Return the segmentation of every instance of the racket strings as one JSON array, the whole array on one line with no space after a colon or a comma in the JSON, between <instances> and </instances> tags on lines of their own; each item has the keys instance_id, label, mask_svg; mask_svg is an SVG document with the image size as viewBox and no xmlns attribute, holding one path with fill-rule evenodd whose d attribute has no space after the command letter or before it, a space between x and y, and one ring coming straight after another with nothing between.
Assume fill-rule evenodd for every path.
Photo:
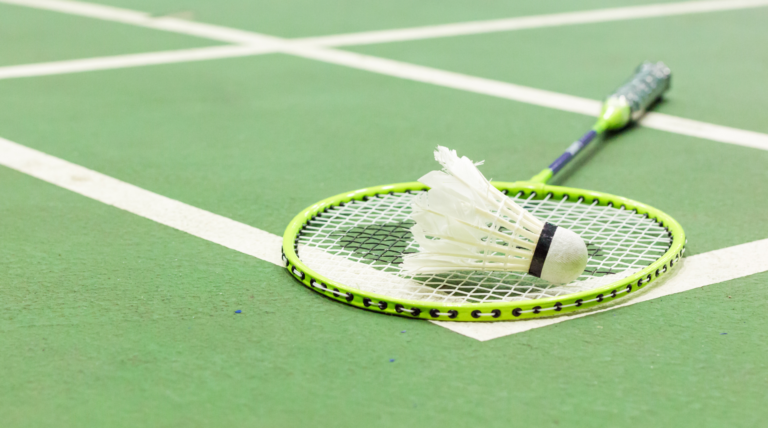
<instances>
[{"instance_id":1,"label":"racket strings","mask_svg":"<svg viewBox=\"0 0 768 428\"><path fill-rule=\"evenodd\" d=\"M569 229L580 235L588 245L589 259L584 273L574 282L566 286L557 286L522 272L462 271L413 277L402 274L400 267L403 255L419 251L410 231L413 222L410 218L411 202L418 192L381 195L364 201L351 201L342 206L331 207L306 224L297 238L299 258L311 269L328 278L357 289L413 300L458 303L476 303L547 298L597 288L636 272L662 257L670 247L672 238L667 230L653 220L621 207L600 206L597 202L587 203L583 200L555 199L549 195L542 199L534 199L533 195L512 197L517 203L540 219Z\"/></svg>"}]
</instances>

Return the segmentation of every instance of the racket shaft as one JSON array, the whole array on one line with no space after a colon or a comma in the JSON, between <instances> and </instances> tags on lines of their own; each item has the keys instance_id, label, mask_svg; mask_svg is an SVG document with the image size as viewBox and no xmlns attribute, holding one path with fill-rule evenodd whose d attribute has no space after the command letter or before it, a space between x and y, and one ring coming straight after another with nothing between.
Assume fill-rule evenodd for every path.
<instances>
[{"instance_id":1,"label":"racket shaft","mask_svg":"<svg viewBox=\"0 0 768 428\"><path fill-rule=\"evenodd\" d=\"M553 175L560 171L563 167L595 138L598 134L596 130L591 130L585 134L578 140L571 144L567 150L548 167L551 171Z\"/></svg>"}]
</instances>

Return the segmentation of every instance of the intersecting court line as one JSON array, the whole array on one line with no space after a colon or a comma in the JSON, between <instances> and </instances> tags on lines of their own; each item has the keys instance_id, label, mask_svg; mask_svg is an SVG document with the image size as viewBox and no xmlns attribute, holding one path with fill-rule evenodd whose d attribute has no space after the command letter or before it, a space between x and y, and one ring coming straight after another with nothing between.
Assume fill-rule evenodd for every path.
<instances>
[{"instance_id":1,"label":"intersecting court line","mask_svg":"<svg viewBox=\"0 0 768 428\"><path fill-rule=\"evenodd\" d=\"M95 200L118 208L209 241L282 267L281 252L282 237L163 196L0 137L0 164ZM768 238L755 242L722 249L685 258L663 283L640 296L621 305L625 306L680 292L761 272L768 271ZM433 322L452 331L483 341L589 315L588 313L562 316L552 319L540 319L499 323L473 323Z\"/></svg>"},{"instance_id":2,"label":"intersecting court line","mask_svg":"<svg viewBox=\"0 0 768 428\"><path fill-rule=\"evenodd\" d=\"M660 283L638 296L612 307L598 309L587 312L567 315L560 317L535 319L522 321L489 323L481 325L477 323L435 322L453 331L481 341L485 341L603 312L695 289L762 272L768 271L768 238L683 258L669 275L660 279Z\"/></svg>"},{"instance_id":3,"label":"intersecting court line","mask_svg":"<svg viewBox=\"0 0 768 428\"><path fill-rule=\"evenodd\" d=\"M279 52L410 80L503 98L545 107L593 116L598 115L600 108L599 101L497 81L346 51L336 50L295 40L284 39L247 31L188 21L172 17L154 17L147 13L81 2L58 0L0 0L4 3L55 11L239 44L253 47L254 51L249 53L247 48L226 46L56 62L5 67L0 67L0 79L24 77L192 61ZM505 24L500 26L499 21L488 21L488 29L508 27L532 28L537 21L539 26L548 26L622 19L690 13L697 13L768 6L768 0L719 0L715 1L689 2L616 9L608 9L502 20ZM641 126L689 136L764 150L768 150L768 135L657 113L649 113L640 121ZM365 39L363 32L341 37L338 43ZM328 38L315 38L314 43L329 44ZM410 30L389 30L395 37ZM449 33L444 26L437 26L437 32ZM472 24L477 31L483 28L482 22ZM382 32L374 32L380 40ZM466 34L471 30L458 28ZM425 34L426 26L418 30Z\"/></svg>"}]
</instances>

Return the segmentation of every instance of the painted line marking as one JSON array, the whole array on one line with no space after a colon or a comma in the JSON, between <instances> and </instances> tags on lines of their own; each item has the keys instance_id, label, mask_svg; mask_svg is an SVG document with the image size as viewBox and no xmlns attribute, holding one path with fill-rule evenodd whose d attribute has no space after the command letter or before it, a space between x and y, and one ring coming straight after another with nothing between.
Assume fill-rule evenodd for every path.
<instances>
[{"instance_id":1,"label":"painted line marking","mask_svg":"<svg viewBox=\"0 0 768 428\"><path fill-rule=\"evenodd\" d=\"M0 164L71 191L209 241L282 267L281 253L282 237L163 196L0 137ZM761 272L768 271L768 239L762 240L688 257L660 284L646 293L621 305L599 311L556 318L498 323L465 323L435 322L435 324L472 338L484 341L629 305Z\"/></svg>"},{"instance_id":2,"label":"painted line marking","mask_svg":"<svg viewBox=\"0 0 768 428\"><path fill-rule=\"evenodd\" d=\"M363 32L295 39L304 43L320 46L348 46L416 40L519 30L616 21L705 13L753 8L768 6L768 0L717 0L713 1L697 1L592 10L553 14L459 23L388 30Z\"/></svg>"},{"instance_id":3,"label":"painted line marking","mask_svg":"<svg viewBox=\"0 0 768 428\"><path fill-rule=\"evenodd\" d=\"M274 51L269 48L257 46L241 45L227 45L202 48L135 54L102 57L83 59L0 67L0 80L5 79L75 73L100 70L117 69L153 65L198 61L254 55Z\"/></svg>"},{"instance_id":4,"label":"painted line marking","mask_svg":"<svg viewBox=\"0 0 768 428\"><path fill-rule=\"evenodd\" d=\"M693 14L753 8L768 6L768 0L708 0L612 8L469 22L343 34L295 39L293 41L320 46L348 46L454 36L550 27ZM225 42L247 44L280 42L279 38L248 31L190 21L170 16L155 17L148 13L97 4L65 0L0 0L1 3L23 6L117 22L211 39Z\"/></svg>"},{"instance_id":5,"label":"painted line marking","mask_svg":"<svg viewBox=\"0 0 768 428\"><path fill-rule=\"evenodd\" d=\"M40 9L110 21L159 30L189 35L224 42L240 44L254 44L265 45L281 40L273 37L252 32L225 27L189 21L174 17L154 17L149 13L90 3L64 0L0 0L1 3Z\"/></svg>"},{"instance_id":6,"label":"painted line marking","mask_svg":"<svg viewBox=\"0 0 768 428\"><path fill-rule=\"evenodd\" d=\"M649 112L640 119L639 124L646 127L668 132L700 138L719 142L732 144L764 150L768 150L768 134L728 127L659 113Z\"/></svg>"},{"instance_id":7,"label":"painted line marking","mask_svg":"<svg viewBox=\"0 0 768 428\"><path fill-rule=\"evenodd\" d=\"M431 321L456 332L481 341L485 341L563 322L663 297L730 280L768 271L768 239L761 240L687 257L660 283L638 297L618 305L589 312L547 319L540 319L482 324L473 323L441 322Z\"/></svg>"},{"instance_id":8,"label":"painted line marking","mask_svg":"<svg viewBox=\"0 0 768 428\"><path fill-rule=\"evenodd\" d=\"M153 17L146 13L87 3L61 0L0 0L4 3L43 9L142 26L149 28L198 36L216 40L255 45L258 54L277 51L301 57L410 80L467 91L590 116L597 116L600 109L599 101L421 66L356 53L309 45L299 42L251 32L167 17ZM134 55L124 59L118 57L84 60L0 68L0 78L23 77L25 72L38 76L45 74L46 70L51 74L63 74L66 70L85 71L89 64L96 69L118 68L119 61L125 61L126 66L132 66L191 61L232 56L245 56L244 52L237 49L226 51L228 47L193 49L189 55L179 51ZM768 150L768 135L656 113L649 113L639 123L645 127L715 141L764 150ZM700 12L738 8L768 6L768 0L720 0L703 2L676 3L666 12L688 10ZM588 11L600 15L602 11ZM617 9L610 10L613 15Z\"/></svg>"}]
</instances>

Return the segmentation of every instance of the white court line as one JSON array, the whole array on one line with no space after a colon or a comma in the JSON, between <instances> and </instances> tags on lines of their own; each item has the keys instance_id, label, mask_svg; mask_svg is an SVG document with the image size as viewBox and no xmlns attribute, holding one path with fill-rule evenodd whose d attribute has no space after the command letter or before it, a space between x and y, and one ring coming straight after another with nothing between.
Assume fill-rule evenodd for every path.
<instances>
[{"instance_id":1,"label":"white court line","mask_svg":"<svg viewBox=\"0 0 768 428\"><path fill-rule=\"evenodd\" d=\"M761 240L687 257L660 283L638 297L616 306L590 312L551 318L482 324L473 323L441 322L432 321L456 332L478 340L485 341L538 328L635 304L665 296L680 293L709 285L768 271L768 239Z\"/></svg>"},{"instance_id":2,"label":"white court line","mask_svg":"<svg viewBox=\"0 0 768 428\"><path fill-rule=\"evenodd\" d=\"M80 2L57 0L0 0L0 2L49 10L136 25L161 30L175 32L237 43L254 44L261 49L258 53L277 51L302 57L415 81L498 97L565 111L595 116L599 113L600 105L598 101L497 81L345 51L310 45L266 35L166 17L155 18L145 13ZM647 127L680 134L764 150L768 150L768 135L666 115L651 113L641 120L640 124ZM697 5L690 10L700 11L727 10L725 2L736 8L753 7L768 5L768 0L730 0L726 1L678 3L678 6ZM147 54L158 63L170 63L174 54L179 62L205 59L205 54L221 58L228 57L223 46L221 51L209 47L203 54L198 48L187 58L182 51L157 55ZM42 76L44 68L52 74L62 74L68 68L84 71L83 59L74 64L70 62L48 63L45 67L35 68L35 64L26 67ZM13 70L5 70L9 75L15 73L13 77L23 77L18 66L12 66ZM134 56L127 61L135 66L140 65ZM119 63L118 57L110 57L107 63ZM233 51L231 56L242 56L242 51ZM93 59L94 66L105 65ZM592 11L598 17L602 11ZM0 77L5 72L0 68Z\"/></svg>"},{"instance_id":3,"label":"white court line","mask_svg":"<svg viewBox=\"0 0 768 428\"><path fill-rule=\"evenodd\" d=\"M4 79L74 73L99 70L117 69L153 65L187 62L255 55L274 51L270 48L261 46L239 45L226 45L203 48L135 54L102 57L73 60L0 67L0 80Z\"/></svg>"},{"instance_id":4,"label":"white court line","mask_svg":"<svg viewBox=\"0 0 768 428\"><path fill-rule=\"evenodd\" d=\"M267 232L151 192L83 167L18 144L0 137L0 164L106 204L110 205L254 257L282 266L281 255L282 238Z\"/></svg>"},{"instance_id":5,"label":"white court line","mask_svg":"<svg viewBox=\"0 0 768 428\"><path fill-rule=\"evenodd\" d=\"M737 10L768 6L768 0L711 0L667 3L520 17L387 30L374 31L294 39L295 41L320 46L348 46L475 34L604 22ZM194 22L172 17L153 17L149 13L90 3L65 0L0 0L3 3L42 9L168 31L233 43L263 43L280 42L279 38L257 33L225 27Z\"/></svg>"},{"instance_id":6,"label":"white court line","mask_svg":"<svg viewBox=\"0 0 768 428\"><path fill-rule=\"evenodd\" d=\"M302 57L414 81L508 99L530 104L593 116L599 113L601 106L599 101L488 79L377 57L347 51L292 44L280 48L283 52Z\"/></svg>"},{"instance_id":7,"label":"white court line","mask_svg":"<svg viewBox=\"0 0 768 428\"><path fill-rule=\"evenodd\" d=\"M768 0L715 0L713 1L697 1L604 9L511 18L409 28L344 34L294 39L301 42L318 46L350 46L456 36L539 28L584 24L692 14L744 9L768 6Z\"/></svg>"},{"instance_id":8,"label":"white court line","mask_svg":"<svg viewBox=\"0 0 768 428\"><path fill-rule=\"evenodd\" d=\"M761 133L697 121L689 119L659 113L649 112L640 119L639 124L645 127L689 136L764 150L768 150L768 135Z\"/></svg>"},{"instance_id":9,"label":"white court line","mask_svg":"<svg viewBox=\"0 0 768 428\"><path fill-rule=\"evenodd\" d=\"M103 203L116 207L173 228L282 267L281 250L282 238L256 228L157 194L72 163L10 141L0 137L0 164ZM625 306L692 289L761 272L768 271L768 239L718 250L686 258L669 276L665 281L638 298L627 302L620 306ZM588 315L589 313L554 318L500 323L462 323L440 322L436 324L469 337L484 341Z\"/></svg>"},{"instance_id":10,"label":"white court line","mask_svg":"<svg viewBox=\"0 0 768 428\"><path fill-rule=\"evenodd\" d=\"M64 0L0 0L0 3L22 6L93 18L188 35L224 42L240 44L254 44L265 45L281 40L270 36L226 27L199 23L194 23L180 18L170 17L154 17L148 13L120 8L90 3Z\"/></svg>"}]
</instances>

